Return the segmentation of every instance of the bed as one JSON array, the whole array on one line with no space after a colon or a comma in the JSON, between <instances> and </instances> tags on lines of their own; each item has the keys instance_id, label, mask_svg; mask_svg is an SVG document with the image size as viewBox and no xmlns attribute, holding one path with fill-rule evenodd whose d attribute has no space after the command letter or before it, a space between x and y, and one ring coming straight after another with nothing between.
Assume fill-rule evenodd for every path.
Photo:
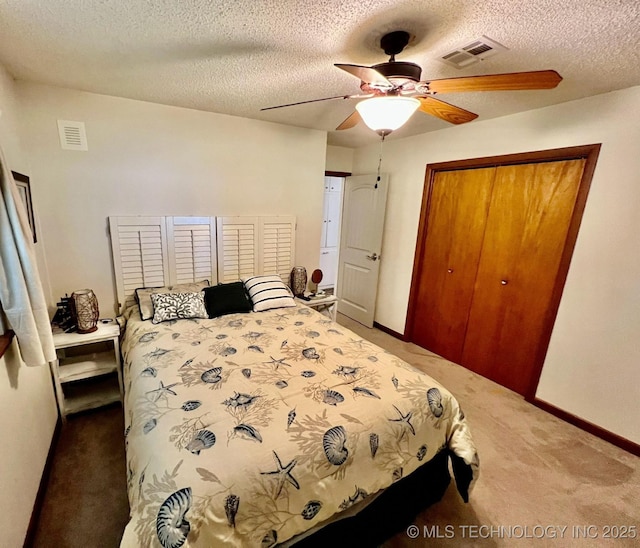
<instances>
[{"instance_id":1,"label":"bed","mask_svg":"<svg viewBox=\"0 0 640 548\"><path fill-rule=\"evenodd\" d=\"M407 525L420 510L441 498L450 481L449 462L453 470L458 490L465 502L478 474L478 457L463 411L453 396L437 382L391 354L297 301L258 312L225 313L212 319L198 313L186 319L168 319L150 314L125 294L123 353L126 466L131 518L122 537L121 547L182 547L356 544L375 545ZM114 260L119 287L120 264Z\"/></svg>"},{"instance_id":2,"label":"bed","mask_svg":"<svg viewBox=\"0 0 640 548\"><path fill-rule=\"evenodd\" d=\"M300 305L263 312L225 315L214 319L180 320L158 324L140 320L138 309L129 308L123 347L128 485L132 519L124 534L122 546L270 546L297 536L386 488L442 453L451 452L470 468L471 477L462 478L461 492L466 493L475 474L477 455L461 408L445 388L399 359L307 307Z\"/></svg>"}]
</instances>

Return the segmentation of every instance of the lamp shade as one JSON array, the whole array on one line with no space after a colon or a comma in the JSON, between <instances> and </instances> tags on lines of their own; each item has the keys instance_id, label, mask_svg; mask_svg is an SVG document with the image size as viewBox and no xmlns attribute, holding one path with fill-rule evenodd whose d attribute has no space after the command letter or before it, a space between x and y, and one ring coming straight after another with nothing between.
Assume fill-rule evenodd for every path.
<instances>
[{"instance_id":1,"label":"lamp shade","mask_svg":"<svg viewBox=\"0 0 640 548\"><path fill-rule=\"evenodd\" d=\"M359 102L356 106L356 108L366 125L373 130L384 135L399 128L407 122L420 105L420 101L415 98L395 96L386 96L382 97L376 97Z\"/></svg>"}]
</instances>

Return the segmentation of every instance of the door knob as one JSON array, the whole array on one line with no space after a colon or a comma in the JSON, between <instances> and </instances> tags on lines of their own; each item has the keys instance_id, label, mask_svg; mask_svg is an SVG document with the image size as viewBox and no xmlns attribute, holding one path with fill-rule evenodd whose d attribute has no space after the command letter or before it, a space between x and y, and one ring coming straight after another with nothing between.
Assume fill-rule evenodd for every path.
<instances>
[{"instance_id":1,"label":"door knob","mask_svg":"<svg viewBox=\"0 0 640 548\"><path fill-rule=\"evenodd\" d=\"M501 285L505 286L506 285L508 284L508 281L506 280L501 280Z\"/></svg>"},{"instance_id":2,"label":"door knob","mask_svg":"<svg viewBox=\"0 0 640 548\"><path fill-rule=\"evenodd\" d=\"M453 269L450 268L448 269L447 270L448 273L453 273Z\"/></svg>"},{"instance_id":3,"label":"door knob","mask_svg":"<svg viewBox=\"0 0 640 548\"><path fill-rule=\"evenodd\" d=\"M380 257L380 255L377 255L375 252L371 255L367 255L366 258L370 260L375 261L379 259Z\"/></svg>"}]
</instances>

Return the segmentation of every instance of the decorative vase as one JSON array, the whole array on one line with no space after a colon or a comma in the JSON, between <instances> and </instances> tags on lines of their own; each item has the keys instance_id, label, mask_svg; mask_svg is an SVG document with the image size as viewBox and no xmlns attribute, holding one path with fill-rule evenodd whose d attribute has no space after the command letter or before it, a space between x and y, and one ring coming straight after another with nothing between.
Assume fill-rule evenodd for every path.
<instances>
[{"instance_id":1,"label":"decorative vase","mask_svg":"<svg viewBox=\"0 0 640 548\"><path fill-rule=\"evenodd\" d=\"M307 283L307 273L305 267L299 266L295 266L291 272L290 282L290 286L295 296L299 296L303 295L306 289Z\"/></svg>"},{"instance_id":2,"label":"decorative vase","mask_svg":"<svg viewBox=\"0 0 640 548\"><path fill-rule=\"evenodd\" d=\"M99 311L97 298L91 289L85 289L73 292L71 296L71 302L73 305L73 309L76 320L77 332L83 334L93 332L97 330L97 324L99 316Z\"/></svg>"}]
</instances>

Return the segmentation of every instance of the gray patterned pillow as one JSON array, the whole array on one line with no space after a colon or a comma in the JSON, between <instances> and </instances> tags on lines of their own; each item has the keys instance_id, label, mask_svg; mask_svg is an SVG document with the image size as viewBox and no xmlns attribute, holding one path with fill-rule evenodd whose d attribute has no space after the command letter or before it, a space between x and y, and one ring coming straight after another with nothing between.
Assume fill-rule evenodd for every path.
<instances>
[{"instance_id":1,"label":"gray patterned pillow","mask_svg":"<svg viewBox=\"0 0 640 548\"><path fill-rule=\"evenodd\" d=\"M199 282L178 284L152 288L138 288L135 292L135 296L139 307L141 320L148 320L152 318L154 314L154 309L150 295L156 293L178 293L197 292L209 286L209 280L204 280Z\"/></svg>"},{"instance_id":2,"label":"gray patterned pillow","mask_svg":"<svg viewBox=\"0 0 640 548\"><path fill-rule=\"evenodd\" d=\"M204 300L204 294L201 292L197 293L154 293L150 295L154 309L154 314L152 319L152 323L156 324L164 321L180 319L199 318L208 318Z\"/></svg>"}]
</instances>

